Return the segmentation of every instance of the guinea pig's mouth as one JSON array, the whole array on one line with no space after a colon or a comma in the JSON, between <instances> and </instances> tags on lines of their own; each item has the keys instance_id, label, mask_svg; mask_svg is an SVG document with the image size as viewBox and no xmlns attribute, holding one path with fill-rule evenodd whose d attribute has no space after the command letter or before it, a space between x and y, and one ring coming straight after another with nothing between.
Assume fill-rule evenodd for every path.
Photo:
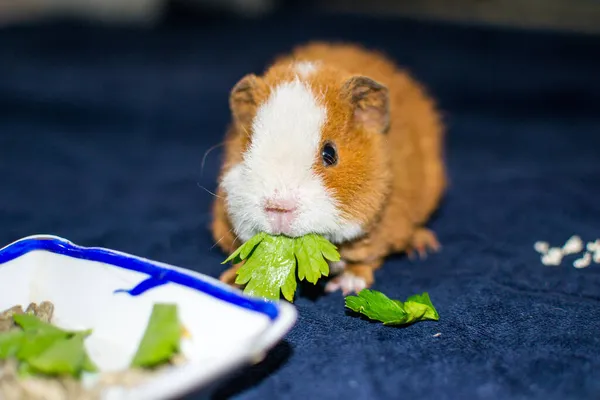
<instances>
[{"instance_id":1,"label":"guinea pig's mouth","mask_svg":"<svg viewBox=\"0 0 600 400\"><path fill-rule=\"evenodd\" d=\"M293 227L297 217L298 203L295 198L277 198L273 197L266 200L263 205L263 210L266 216L269 228L269 234L278 235L284 235L291 236L293 232Z\"/></svg>"},{"instance_id":2,"label":"guinea pig's mouth","mask_svg":"<svg viewBox=\"0 0 600 400\"><path fill-rule=\"evenodd\" d=\"M265 207L265 212L270 213L283 213L281 214L291 213L295 212L297 208L288 208L277 206L273 206L271 207Z\"/></svg>"}]
</instances>

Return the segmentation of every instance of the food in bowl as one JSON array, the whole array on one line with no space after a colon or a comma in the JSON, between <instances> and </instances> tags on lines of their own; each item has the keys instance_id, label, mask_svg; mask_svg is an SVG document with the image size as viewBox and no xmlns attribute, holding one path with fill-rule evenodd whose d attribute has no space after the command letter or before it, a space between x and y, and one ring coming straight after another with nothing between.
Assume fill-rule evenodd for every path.
<instances>
[{"instance_id":1,"label":"food in bowl","mask_svg":"<svg viewBox=\"0 0 600 400\"><path fill-rule=\"evenodd\" d=\"M172 304L155 303L146 329L128 369L121 371L107 372L99 371L93 361L88 355L85 346L85 340L93 334L93 330L77 331L66 331L53 324L54 304L45 300L39 304L30 303L24 311L22 305L16 305L0 313L0 398L8 400L17 399L46 400L92 400L99 399L104 389L111 387L129 387L143 382L170 365L184 363L185 359L180 351L180 340L188 334L179 321L177 306Z\"/></svg>"}]
</instances>

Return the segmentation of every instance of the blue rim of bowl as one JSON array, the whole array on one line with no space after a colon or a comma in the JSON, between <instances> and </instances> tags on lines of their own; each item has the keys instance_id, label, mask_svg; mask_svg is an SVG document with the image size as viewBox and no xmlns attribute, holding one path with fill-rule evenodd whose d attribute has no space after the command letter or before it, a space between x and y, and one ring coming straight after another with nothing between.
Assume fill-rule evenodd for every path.
<instances>
[{"instance_id":1,"label":"blue rim of bowl","mask_svg":"<svg viewBox=\"0 0 600 400\"><path fill-rule=\"evenodd\" d=\"M154 279L170 283L175 283L199 291L236 306L264 314L274 321L279 315L279 308L276 303L266 300L250 298L227 288L219 286L180 271L160 266L156 262L113 250L97 247L87 247L79 246L65 239L49 235L37 235L33 237L27 237L12 243L0 250L0 265L31 252L40 250L68 256L74 258L104 263L115 267L134 271L148 275L150 279Z\"/></svg>"}]
</instances>

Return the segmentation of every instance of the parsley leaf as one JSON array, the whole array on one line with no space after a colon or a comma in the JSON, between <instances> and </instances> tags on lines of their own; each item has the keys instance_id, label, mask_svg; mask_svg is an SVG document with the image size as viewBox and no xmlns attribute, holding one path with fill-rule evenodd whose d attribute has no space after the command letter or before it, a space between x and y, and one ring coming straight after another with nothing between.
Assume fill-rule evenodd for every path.
<instances>
[{"instance_id":1,"label":"parsley leaf","mask_svg":"<svg viewBox=\"0 0 600 400\"><path fill-rule=\"evenodd\" d=\"M223 262L244 263L237 272L236 284L245 285L244 292L246 294L271 300L279 300L281 293L287 301L293 302L295 292L297 287L296 272L299 280L306 280L315 285L319 278L329 275L329 265L327 261L339 261L340 257L335 246L320 235L310 234L296 238L292 238L280 235L272 236L265 233L259 233L243 244Z\"/></svg>"},{"instance_id":2,"label":"parsley leaf","mask_svg":"<svg viewBox=\"0 0 600 400\"><path fill-rule=\"evenodd\" d=\"M308 235L314 238L318 247L317 248L325 258L332 262L336 262L340 261L340 255L337 250L336 246L323 237L318 235Z\"/></svg>"},{"instance_id":3,"label":"parsley leaf","mask_svg":"<svg viewBox=\"0 0 600 400\"><path fill-rule=\"evenodd\" d=\"M6 359L14 357L19 361L18 371L20 376L25 376L37 374L58 375L67 375L79 376L82 371L95 372L96 367L87 354L84 343L86 337L91 334L91 330L76 332L66 331L41 320L37 316L30 314L14 314L12 317L14 321L21 329L12 330L0 334L0 359Z\"/></svg>"},{"instance_id":4,"label":"parsley leaf","mask_svg":"<svg viewBox=\"0 0 600 400\"><path fill-rule=\"evenodd\" d=\"M67 331L41 320L37 316L28 314L16 314L11 317L20 329L0 333L0 360L14 357L19 361L18 370L21 377L40 374L45 375L71 375L77 377L83 372L97 372L97 367L87 353L84 343L87 336L91 334L92 330L78 331ZM143 337L132 361L132 367L153 367L170 360L173 355L179 352L182 333L182 327L179 321L177 311L177 305L171 304L155 304Z\"/></svg>"},{"instance_id":5,"label":"parsley leaf","mask_svg":"<svg viewBox=\"0 0 600 400\"><path fill-rule=\"evenodd\" d=\"M346 307L355 312L363 314L370 319L379 321L386 325L403 325L426 320L439 320L439 315L433 305L427 292L409 297L404 303L398 300L392 300L382 293L378 291L368 289L364 289L355 296L346 296L345 301Z\"/></svg>"},{"instance_id":6,"label":"parsley leaf","mask_svg":"<svg viewBox=\"0 0 600 400\"><path fill-rule=\"evenodd\" d=\"M67 335L69 333L51 324L45 322L41 320L36 316L28 314L16 314L12 316L15 322L15 323L19 325L25 332L29 332L33 331L46 334L56 334Z\"/></svg>"},{"instance_id":7,"label":"parsley leaf","mask_svg":"<svg viewBox=\"0 0 600 400\"><path fill-rule=\"evenodd\" d=\"M56 340L53 344L40 354L29 359L28 363L32 370L51 375L59 375L66 374L76 376L83 370L84 362L86 359L86 353L84 345L85 336L82 334L77 334L65 340Z\"/></svg>"},{"instance_id":8,"label":"parsley leaf","mask_svg":"<svg viewBox=\"0 0 600 400\"><path fill-rule=\"evenodd\" d=\"M86 352L81 366L82 370L86 372L91 372L91 373L99 371L98 370L98 369L95 363L94 363Z\"/></svg>"},{"instance_id":9,"label":"parsley leaf","mask_svg":"<svg viewBox=\"0 0 600 400\"><path fill-rule=\"evenodd\" d=\"M241 285L246 284L244 291L247 295L262 297L275 300L280 298L280 290L288 301L292 301L296 288L295 269L294 246L293 239L281 236L272 236L264 235L263 239L255 249L251 256L238 271L238 275L235 282Z\"/></svg>"},{"instance_id":10,"label":"parsley leaf","mask_svg":"<svg viewBox=\"0 0 600 400\"><path fill-rule=\"evenodd\" d=\"M0 359L6 359L14 356L18 351L24 339L24 333L20 330L16 330L12 331L4 332L0 334Z\"/></svg>"},{"instance_id":11,"label":"parsley leaf","mask_svg":"<svg viewBox=\"0 0 600 400\"><path fill-rule=\"evenodd\" d=\"M415 295L411 296L405 301L404 306L407 311L414 316L419 320L432 320L436 321L439 320L439 315L437 311L433 305L427 292L420 295Z\"/></svg>"},{"instance_id":12,"label":"parsley leaf","mask_svg":"<svg viewBox=\"0 0 600 400\"><path fill-rule=\"evenodd\" d=\"M358 293L358 296L347 296L345 299L346 307L352 310L363 314L371 319L380 321L387 325L402 324L407 318L408 314L404 309L401 302L391 300L381 292L365 289Z\"/></svg>"},{"instance_id":13,"label":"parsley leaf","mask_svg":"<svg viewBox=\"0 0 600 400\"><path fill-rule=\"evenodd\" d=\"M294 251L297 259L298 267L298 277L301 281L305 279L309 282L315 284L321 276L329 276L329 266L324 256L332 261L339 261L339 255L333 246L327 241L319 235L309 234L295 240L295 247Z\"/></svg>"},{"instance_id":14,"label":"parsley leaf","mask_svg":"<svg viewBox=\"0 0 600 400\"><path fill-rule=\"evenodd\" d=\"M54 344L59 341L65 340L69 337L67 334L51 332L38 331L25 331L24 334L23 339L20 344L20 348L16 354L17 360L26 361L43 353Z\"/></svg>"},{"instance_id":15,"label":"parsley leaf","mask_svg":"<svg viewBox=\"0 0 600 400\"><path fill-rule=\"evenodd\" d=\"M236 264L246 259L252 252L259 243L268 235L264 233L259 233L243 244L223 262L222 264L229 262Z\"/></svg>"},{"instance_id":16,"label":"parsley leaf","mask_svg":"<svg viewBox=\"0 0 600 400\"><path fill-rule=\"evenodd\" d=\"M177 305L173 304L162 304L158 303L154 305L147 326L131 364L132 367L153 367L163 363L171 359L174 354L179 352L180 346L180 341L182 330L177 311Z\"/></svg>"}]
</instances>

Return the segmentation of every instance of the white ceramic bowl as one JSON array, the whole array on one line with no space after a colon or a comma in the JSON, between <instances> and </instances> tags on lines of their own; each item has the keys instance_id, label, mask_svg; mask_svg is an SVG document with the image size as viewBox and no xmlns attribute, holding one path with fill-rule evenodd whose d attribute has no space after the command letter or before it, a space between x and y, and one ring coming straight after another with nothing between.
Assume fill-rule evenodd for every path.
<instances>
[{"instance_id":1,"label":"white ceramic bowl","mask_svg":"<svg viewBox=\"0 0 600 400\"><path fill-rule=\"evenodd\" d=\"M85 342L91 358L101 370L110 371L126 368L134 354L145 329L154 303L165 302L178 304L180 319L191 334L191 339L182 342L182 350L189 361L181 366L171 367L156 377L138 386L125 390L112 390L105 393L105 399L136 399L145 400L170 398L207 387L245 365L265 355L267 351L283 338L295 323L297 316L296 307L286 302L269 302L249 297L213 278L188 270L108 249L82 247L62 238L49 235L35 235L18 240L0 250L0 311L18 304L26 306L31 302L51 301L55 304L54 323L65 329L93 329L93 333Z\"/></svg>"}]
</instances>

